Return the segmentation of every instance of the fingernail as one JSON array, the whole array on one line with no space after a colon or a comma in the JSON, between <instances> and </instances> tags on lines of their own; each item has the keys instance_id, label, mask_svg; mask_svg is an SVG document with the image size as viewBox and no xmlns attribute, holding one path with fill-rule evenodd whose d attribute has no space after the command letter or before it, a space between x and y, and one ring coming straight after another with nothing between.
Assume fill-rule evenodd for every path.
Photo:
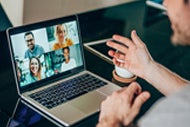
<instances>
[{"instance_id":1,"label":"fingernail","mask_svg":"<svg viewBox=\"0 0 190 127\"><path fill-rule=\"evenodd\" d=\"M147 92L143 95L147 98L151 98L149 97L151 96L149 92Z\"/></svg>"},{"instance_id":2,"label":"fingernail","mask_svg":"<svg viewBox=\"0 0 190 127\"><path fill-rule=\"evenodd\" d=\"M116 39L117 38L115 34L111 37L114 39Z\"/></svg>"},{"instance_id":3,"label":"fingernail","mask_svg":"<svg viewBox=\"0 0 190 127\"><path fill-rule=\"evenodd\" d=\"M136 34L136 30L131 31Z\"/></svg>"},{"instance_id":4,"label":"fingernail","mask_svg":"<svg viewBox=\"0 0 190 127\"><path fill-rule=\"evenodd\" d=\"M134 32L137 36L138 35L135 29Z\"/></svg>"},{"instance_id":5,"label":"fingernail","mask_svg":"<svg viewBox=\"0 0 190 127\"><path fill-rule=\"evenodd\" d=\"M107 40L106 45L109 45L110 43L110 41L108 41Z\"/></svg>"}]
</instances>

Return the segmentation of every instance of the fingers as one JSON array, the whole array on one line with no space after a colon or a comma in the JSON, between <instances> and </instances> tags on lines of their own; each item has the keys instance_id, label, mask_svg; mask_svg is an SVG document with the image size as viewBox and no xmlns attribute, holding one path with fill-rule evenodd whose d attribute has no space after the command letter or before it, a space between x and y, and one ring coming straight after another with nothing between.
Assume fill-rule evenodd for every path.
<instances>
[{"instance_id":1,"label":"fingers","mask_svg":"<svg viewBox=\"0 0 190 127\"><path fill-rule=\"evenodd\" d=\"M134 45L134 43L129 39L125 37L118 35L113 35L113 37L112 38L116 41L120 43L112 42L114 41L109 41L106 43L107 45L108 46L115 49L120 51L121 53L125 54L127 49L130 47L133 47Z\"/></svg>"},{"instance_id":2,"label":"fingers","mask_svg":"<svg viewBox=\"0 0 190 127\"><path fill-rule=\"evenodd\" d=\"M129 98L130 103L134 98L134 96L140 93L141 93L142 89L140 85L136 82L134 82L129 85L127 90L126 91L127 94Z\"/></svg>"},{"instance_id":3,"label":"fingers","mask_svg":"<svg viewBox=\"0 0 190 127\"><path fill-rule=\"evenodd\" d=\"M125 63L123 62L118 61L118 59L113 58L113 60L112 60L114 65L118 66L119 67L128 69L129 64L126 62Z\"/></svg>"},{"instance_id":4,"label":"fingers","mask_svg":"<svg viewBox=\"0 0 190 127\"><path fill-rule=\"evenodd\" d=\"M146 92L143 92L136 97L133 104L132 109L140 109L143 103L144 104L150 97L150 93L145 91Z\"/></svg>"},{"instance_id":5,"label":"fingers","mask_svg":"<svg viewBox=\"0 0 190 127\"><path fill-rule=\"evenodd\" d=\"M132 103L133 100L135 95L137 95L141 93L142 89L138 83L136 82L134 82L129 85L129 86L122 89L114 93L118 94L116 93L123 94L123 96L127 97L128 98L128 102L131 103Z\"/></svg>"},{"instance_id":6,"label":"fingers","mask_svg":"<svg viewBox=\"0 0 190 127\"><path fill-rule=\"evenodd\" d=\"M127 49L128 48L120 44L116 43L112 41L109 41L106 43L107 45L108 46L115 49L115 50L119 50L120 52L124 54L126 51Z\"/></svg>"},{"instance_id":7,"label":"fingers","mask_svg":"<svg viewBox=\"0 0 190 127\"><path fill-rule=\"evenodd\" d=\"M124 55L121 53L111 50L107 53L112 57L117 59L124 60L125 59L125 55Z\"/></svg>"},{"instance_id":8,"label":"fingers","mask_svg":"<svg viewBox=\"0 0 190 127\"><path fill-rule=\"evenodd\" d=\"M120 51L123 53L125 53L125 52L127 49L127 47L134 47L134 44L139 45L144 45L144 44L137 34L135 30L134 30L131 32L131 36L132 40L131 40L128 38L118 35L113 35L113 36L112 38L116 41L120 42L122 44L118 44L112 41L108 41L107 44L108 46ZM123 44L126 46L121 45Z\"/></svg>"},{"instance_id":9,"label":"fingers","mask_svg":"<svg viewBox=\"0 0 190 127\"><path fill-rule=\"evenodd\" d=\"M127 89L127 87L123 87L123 88L118 90L114 92L113 91L113 95L115 93L121 93Z\"/></svg>"},{"instance_id":10,"label":"fingers","mask_svg":"<svg viewBox=\"0 0 190 127\"><path fill-rule=\"evenodd\" d=\"M133 42L129 39L125 37L118 35L113 35L113 39L127 46L128 47L129 47L133 46Z\"/></svg>"},{"instance_id":11,"label":"fingers","mask_svg":"<svg viewBox=\"0 0 190 127\"><path fill-rule=\"evenodd\" d=\"M137 34L135 30L134 29L131 33L131 37L133 42L137 45L142 45L144 43L142 41Z\"/></svg>"},{"instance_id":12,"label":"fingers","mask_svg":"<svg viewBox=\"0 0 190 127\"><path fill-rule=\"evenodd\" d=\"M127 87L125 87L115 92L110 96L106 97L108 98L102 102L100 115L99 118L99 122L104 118L108 117L112 117L117 118L120 122L121 120L124 125L128 125L130 122L134 121L133 120L139 112L140 109L143 103L147 101L150 96L151 95L147 92L142 92L141 94L141 90L142 90L139 84L135 82L133 82ZM133 96L136 94L138 94L137 98ZM120 107L117 107L118 106Z\"/></svg>"},{"instance_id":13,"label":"fingers","mask_svg":"<svg viewBox=\"0 0 190 127\"><path fill-rule=\"evenodd\" d=\"M123 120L124 125L129 125L134 119L137 115L139 113L140 109L145 102L150 98L150 93L148 92L143 92L139 94L135 99L133 104L131 108L131 111L128 116L124 118L124 122Z\"/></svg>"},{"instance_id":14,"label":"fingers","mask_svg":"<svg viewBox=\"0 0 190 127\"><path fill-rule=\"evenodd\" d=\"M148 92L142 92L141 94L136 97L133 104L131 108L131 114L129 116L130 119L134 119L139 112L142 106L150 97L150 93Z\"/></svg>"},{"instance_id":15,"label":"fingers","mask_svg":"<svg viewBox=\"0 0 190 127\"><path fill-rule=\"evenodd\" d=\"M122 54L114 51L112 50L111 49L108 53L112 58L113 56L113 63L118 66L123 67L125 66L125 62L122 61L125 61L125 55Z\"/></svg>"}]
</instances>

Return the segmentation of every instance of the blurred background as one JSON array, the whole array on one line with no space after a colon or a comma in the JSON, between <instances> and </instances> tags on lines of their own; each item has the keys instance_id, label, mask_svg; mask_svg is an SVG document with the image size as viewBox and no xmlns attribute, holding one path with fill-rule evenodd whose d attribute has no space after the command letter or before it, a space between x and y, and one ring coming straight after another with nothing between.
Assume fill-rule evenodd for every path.
<instances>
[{"instance_id":1,"label":"blurred background","mask_svg":"<svg viewBox=\"0 0 190 127\"><path fill-rule=\"evenodd\" d=\"M138 1L136 0L0 0L1 5L9 18L14 27L19 25L26 24L43 20L55 18L78 13L82 13L88 11L90 11L106 7L111 7L109 6L117 5L130 2L133 1Z\"/></svg>"}]
</instances>

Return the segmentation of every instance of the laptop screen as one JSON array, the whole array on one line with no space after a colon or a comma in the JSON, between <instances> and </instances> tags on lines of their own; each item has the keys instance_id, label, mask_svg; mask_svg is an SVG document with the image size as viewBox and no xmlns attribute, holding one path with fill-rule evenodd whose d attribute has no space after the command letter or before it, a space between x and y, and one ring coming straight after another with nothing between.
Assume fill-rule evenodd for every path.
<instances>
[{"instance_id":1,"label":"laptop screen","mask_svg":"<svg viewBox=\"0 0 190 127\"><path fill-rule=\"evenodd\" d=\"M84 68L83 55L81 47L81 42L78 25L78 21L75 15L70 17L67 17L38 23L19 27L10 29L9 28L8 32L10 43L11 53L13 60L15 71L17 81L19 88L24 89L30 87L34 87L44 82L49 81L48 82L52 80L75 72L79 69Z\"/></svg>"}]
</instances>

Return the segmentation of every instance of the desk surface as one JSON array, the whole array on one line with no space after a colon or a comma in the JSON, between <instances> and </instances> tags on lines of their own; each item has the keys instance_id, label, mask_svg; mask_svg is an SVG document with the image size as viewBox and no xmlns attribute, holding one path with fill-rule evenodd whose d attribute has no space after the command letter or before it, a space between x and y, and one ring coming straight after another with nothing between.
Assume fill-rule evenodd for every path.
<instances>
[{"instance_id":1,"label":"desk surface","mask_svg":"<svg viewBox=\"0 0 190 127\"><path fill-rule=\"evenodd\" d=\"M146 26L144 24L146 20L148 10L145 5L144 1L139 1L133 3L120 5L90 12L81 14L79 14L79 18L83 40L84 43L91 41L109 38L115 33L127 36L129 36L132 29L136 29L139 35L146 44L148 48L154 59L184 77L188 79L190 78L190 74L188 72L190 66L188 64L189 54L189 47L175 47L171 45L170 41L170 37L171 33L170 24L166 16L153 24ZM7 123L13 112L18 99L18 97L11 68L11 64L8 49L5 31L0 33L0 72L0 77L1 81L0 86L0 122L4 127ZM87 68L89 70L111 81L112 77L112 71L115 67L95 55L91 53L84 49ZM162 96L158 91L145 81L139 78L137 80L140 84L144 90L150 91L152 96L147 103L143 106L139 115L136 120L144 114L151 106L154 102ZM98 118L98 113L88 118L73 126L76 127L86 127L84 126L92 127L96 125ZM47 120L43 118L34 126L56 126L56 125ZM93 63L96 62L96 65Z\"/></svg>"}]
</instances>

